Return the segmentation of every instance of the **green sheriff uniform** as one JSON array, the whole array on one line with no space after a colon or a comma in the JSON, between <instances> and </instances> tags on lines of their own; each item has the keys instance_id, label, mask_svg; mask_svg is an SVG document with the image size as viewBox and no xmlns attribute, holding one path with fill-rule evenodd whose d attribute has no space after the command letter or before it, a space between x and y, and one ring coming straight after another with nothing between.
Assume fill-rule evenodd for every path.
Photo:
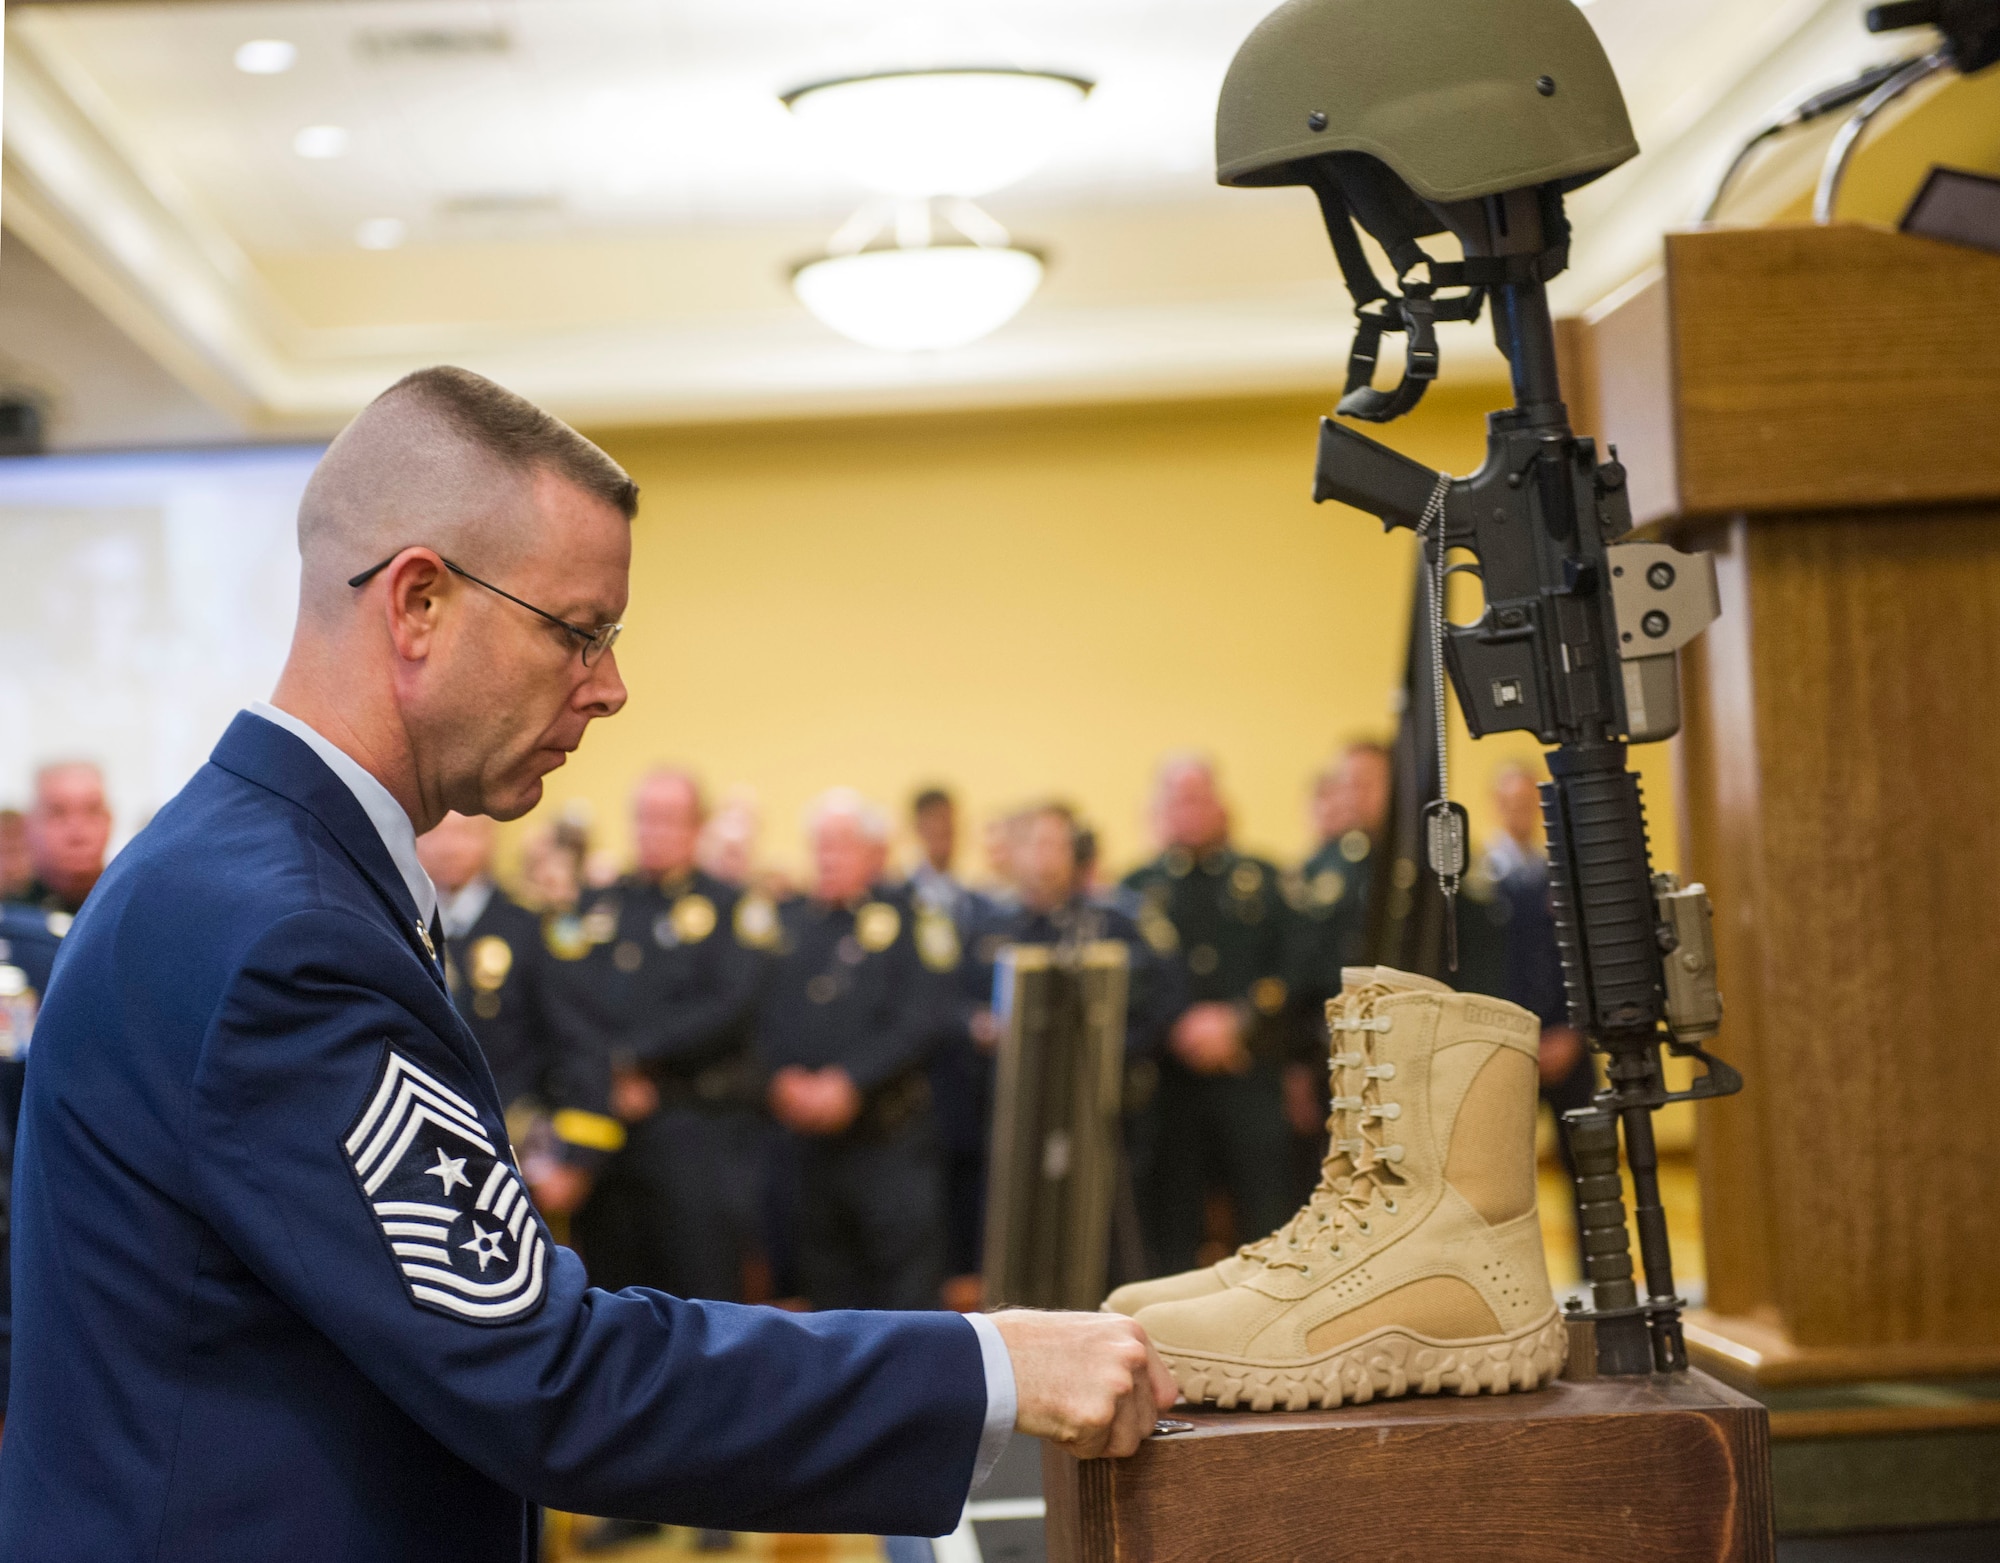
<instances>
[{"instance_id":1,"label":"green sheriff uniform","mask_svg":"<svg viewBox=\"0 0 2000 1563\"><path fill-rule=\"evenodd\" d=\"M1142 934L1157 953L1176 956L1185 967L1189 1000L1225 1002L1237 1011L1251 1063L1242 1073L1206 1075L1191 1071L1166 1049L1142 1149L1135 1148L1135 1176L1153 1265L1163 1273L1193 1268L1202 1238L1206 1195L1223 1191L1234 1204L1238 1239L1249 1241L1276 1229L1296 1208L1287 1172L1289 1134L1282 1114L1282 1065L1300 1055L1303 1030L1290 982L1295 943L1293 919L1277 870L1267 862L1220 846L1198 855L1175 847L1127 877L1123 886Z\"/></svg>"}]
</instances>

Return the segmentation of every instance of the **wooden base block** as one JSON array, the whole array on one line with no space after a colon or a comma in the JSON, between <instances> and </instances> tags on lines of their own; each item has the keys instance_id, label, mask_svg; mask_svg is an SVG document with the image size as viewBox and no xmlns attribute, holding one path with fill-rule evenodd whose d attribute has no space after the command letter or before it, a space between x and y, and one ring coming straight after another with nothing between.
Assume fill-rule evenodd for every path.
<instances>
[{"instance_id":1,"label":"wooden base block","mask_svg":"<svg viewBox=\"0 0 2000 1563\"><path fill-rule=\"evenodd\" d=\"M1668 1378L1557 1383L1534 1393L1501 1396L1409 1398L1323 1412L1275 1413L1174 1412L1195 1430L1154 1438L1131 1460L1079 1462L1049 1446L1043 1453L1049 1563L1157 1563L1299 1559L1423 1563L1461 1557L1499 1563L1617 1558L1623 1563L1769 1563L1774 1556L1767 1414L1762 1406L1697 1371Z\"/></svg>"}]
</instances>

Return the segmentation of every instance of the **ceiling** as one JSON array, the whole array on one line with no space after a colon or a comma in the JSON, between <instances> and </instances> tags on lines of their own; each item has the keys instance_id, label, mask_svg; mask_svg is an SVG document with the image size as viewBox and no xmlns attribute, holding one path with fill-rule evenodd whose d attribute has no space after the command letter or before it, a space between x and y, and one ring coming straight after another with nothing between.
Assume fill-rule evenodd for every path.
<instances>
[{"instance_id":1,"label":"ceiling","mask_svg":"<svg viewBox=\"0 0 2000 1563\"><path fill-rule=\"evenodd\" d=\"M1349 314L1309 198L1296 191L1225 192L1213 186L1210 139L1216 92L1232 52L1270 0L292 0L288 3L80 3L8 6L2 217L10 233L216 413L247 434L326 432L407 367L451 360L484 370L582 423L694 421L1291 389L1332 383ZM891 356L835 339L790 297L788 275L867 195L821 162L777 99L784 89L831 75L951 57L1071 70L1097 81L1068 145L1038 174L981 204L1052 257L1048 284L1017 320L986 341L947 353ZM1736 144L1785 102L1913 43L1863 33L1858 0L1596 0L1588 8L1629 98L1643 156L1572 199L1580 240L1556 302L1573 311L1607 295L1654 263L1662 230L1689 221ZM238 45L262 37L296 44L296 66L280 75L245 75L231 62ZM1499 374L1483 332L1462 329L1446 350L1458 374ZM346 131L342 155L310 160L293 150L299 131L316 125ZM399 248L365 249L356 232L388 218L403 227Z\"/></svg>"}]
</instances>

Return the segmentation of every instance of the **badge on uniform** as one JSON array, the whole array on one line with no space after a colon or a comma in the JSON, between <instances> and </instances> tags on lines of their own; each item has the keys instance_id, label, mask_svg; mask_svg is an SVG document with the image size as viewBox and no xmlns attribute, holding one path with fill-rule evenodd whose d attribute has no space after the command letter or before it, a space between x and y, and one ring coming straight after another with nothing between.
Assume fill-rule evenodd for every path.
<instances>
[{"instance_id":1,"label":"badge on uniform","mask_svg":"<svg viewBox=\"0 0 2000 1563\"><path fill-rule=\"evenodd\" d=\"M388 1049L375 1091L343 1142L345 1153L415 1304L448 1316L482 1324L504 1324L533 1313L544 1297L550 1248L510 1159L493 1144L472 1103L394 1050Z\"/></svg>"},{"instance_id":2,"label":"badge on uniform","mask_svg":"<svg viewBox=\"0 0 2000 1563\"><path fill-rule=\"evenodd\" d=\"M25 1057L29 1048L38 1007L38 996L21 966L0 963L0 1059L11 1060Z\"/></svg>"},{"instance_id":3,"label":"badge on uniform","mask_svg":"<svg viewBox=\"0 0 2000 1563\"><path fill-rule=\"evenodd\" d=\"M504 984L515 962L512 948L503 937L488 935L474 941L469 952L470 977L474 989L481 993L496 993Z\"/></svg>"},{"instance_id":4,"label":"badge on uniform","mask_svg":"<svg viewBox=\"0 0 2000 1563\"><path fill-rule=\"evenodd\" d=\"M732 921L735 935L739 943L749 948L762 950L771 948L779 942L780 925L776 907L767 896L752 891L739 899Z\"/></svg>"},{"instance_id":5,"label":"badge on uniform","mask_svg":"<svg viewBox=\"0 0 2000 1563\"><path fill-rule=\"evenodd\" d=\"M557 914L546 917L543 927L545 945L551 955L562 961L578 961L588 955L593 946L583 928L581 920L573 914Z\"/></svg>"},{"instance_id":6,"label":"badge on uniform","mask_svg":"<svg viewBox=\"0 0 2000 1563\"><path fill-rule=\"evenodd\" d=\"M697 944L706 939L718 923L715 905L707 897L697 893L690 893L679 898L674 904L671 914L671 927L679 942L686 945Z\"/></svg>"},{"instance_id":7,"label":"badge on uniform","mask_svg":"<svg viewBox=\"0 0 2000 1563\"><path fill-rule=\"evenodd\" d=\"M863 949L871 953L878 953L889 948L897 939L901 926L901 918L896 908L884 902L870 902L858 909L855 919L855 936Z\"/></svg>"},{"instance_id":8,"label":"badge on uniform","mask_svg":"<svg viewBox=\"0 0 2000 1563\"><path fill-rule=\"evenodd\" d=\"M962 949L956 926L948 915L931 910L922 910L917 915L915 938L920 956L927 968L941 974L956 970L961 960Z\"/></svg>"}]
</instances>

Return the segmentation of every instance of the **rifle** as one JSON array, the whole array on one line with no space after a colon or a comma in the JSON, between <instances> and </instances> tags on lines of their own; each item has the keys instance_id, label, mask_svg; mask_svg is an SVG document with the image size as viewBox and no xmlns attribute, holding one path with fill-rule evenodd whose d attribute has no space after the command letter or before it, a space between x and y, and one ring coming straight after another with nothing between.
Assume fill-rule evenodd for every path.
<instances>
[{"instance_id":1,"label":"rifle","mask_svg":"<svg viewBox=\"0 0 2000 1563\"><path fill-rule=\"evenodd\" d=\"M1495 335L1510 364L1514 406L1489 415L1486 461L1466 478L1438 473L1335 421L1321 419L1314 501L1340 500L1422 538L1432 678L1448 673L1472 735L1527 730L1551 748L1542 796L1554 913L1571 1022L1606 1059L1607 1084L1590 1107L1566 1115L1576 1168L1591 1305L1571 1311L1594 1326L1599 1373L1622 1375L1675 1371L1687 1365L1658 1180L1652 1113L1669 1102L1714 1098L1741 1090L1741 1075L1700 1046L1720 1025L1707 892L1651 868L1639 781L1626 765L1627 744L1667 738L1679 729L1678 650L1718 615L1713 558L1631 538L1625 467L1571 430L1559 383L1554 332L1540 268L1517 262L1559 248L1568 235L1559 193L1547 186L1487 199L1485 217L1457 212L1468 259L1457 269L1493 302ZM1429 857L1449 903L1465 861L1464 813L1441 798L1427 815ZM1481 579L1486 608L1473 624L1445 623L1443 578L1457 568ZM1635 1284L1619 1169L1619 1129L1632 1182L1645 1294ZM1706 1066L1686 1091L1666 1089L1661 1049ZM1380 395L1352 382L1341 410L1381 421ZM1424 364L1412 331L1411 371L1434 373L1435 354ZM1470 554L1471 564L1449 565L1453 550Z\"/></svg>"}]
</instances>

